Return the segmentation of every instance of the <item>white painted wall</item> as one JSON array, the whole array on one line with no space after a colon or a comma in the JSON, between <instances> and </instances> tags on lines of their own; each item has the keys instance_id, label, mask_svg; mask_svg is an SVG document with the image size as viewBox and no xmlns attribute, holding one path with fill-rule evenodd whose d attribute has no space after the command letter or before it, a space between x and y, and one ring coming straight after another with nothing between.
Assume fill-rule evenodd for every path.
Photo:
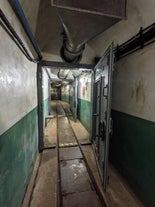
<instances>
[{"instance_id":1,"label":"white painted wall","mask_svg":"<svg viewBox=\"0 0 155 207\"><path fill-rule=\"evenodd\" d=\"M35 107L37 106L37 100L36 93L37 95L36 84L36 71L37 65L27 60L26 58L7 34L1 27L0 32L0 98L0 134L4 133L8 129L23 117ZM0 0L1 8L21 38L25 43L25 36L22 28L14 13L9 5L8 1Z\"/></svg>"},{"instance_id":2,"label":"white painted wall","mask_svg":"<svg viewBox=\"0 0 155 207\"><path fill-rule=\"evenodd\" d=\"M69 83L68 85L64 85L61 90L62 95L65 95L69 96L70 87Z\"/></svg>"},{"instance_id":3,"label":"white painted wall","mask_svg":"<svg viewBox=\"0 0 155 207\"><path fill-rule=\"evenodd\" d=\"M125 58L118 62L115 66L113 85L113 100L112 105L113 109L127 113L142 118L152 121L155 121L155 92L154 94L155 83L154 79L155 75L155 63L154 59L155 55L155 44L152 45L142 50Z\"/></svg>"},{"instance_id":4,"label":"white painted wall","mask_svg":"<svg viewBox=\"0 0 155 207\"><path fill-rule=\"evenodd\" d=\"M115 68L113 76L113 93L112 108L119 111L123 112L142 118L152 121L155 121L155 92L154 94L155 83L154 79L155 75L155 60L154 62L155 54L155 44L153 44L133 54L128 56L117 62L114 67ZM129 0L127 8L128 20L122 21L111 28L102 34L97 38L91 42L91 46L93 47L96 52L96 56L101 56L109 44L115 39L115 44L120 44L126 41L138 32L141 26L145 27L151 25L155 20L155 14L154 10L155 6L155 0L150 0L146 1L140 0L135 1L133 0Z\"/></svg>"},{"instance_id":5,"label":"white painted wall","mask_svg":"<svg viewBox=\"0 0 155 207\"><path fill-rule=\"evenodd\" d=\"M94 61L95 53L93 49L92 47L91 49L91 46L87 44L85 46L84 52L83 50L82 58L80 62L80 63L85 64L94 64Z\"/></svg>"},{"instance_id":6,"label":"white painted wall","mask_svg":"<svg viewBox=\"0 0 155 207\"><path fill-rule=\"evenodd\" d=\"M86 75L81 75L78 82L78 98L89 101L91 101L91 74L84 74Z\"/></svg>"}]
</instances>

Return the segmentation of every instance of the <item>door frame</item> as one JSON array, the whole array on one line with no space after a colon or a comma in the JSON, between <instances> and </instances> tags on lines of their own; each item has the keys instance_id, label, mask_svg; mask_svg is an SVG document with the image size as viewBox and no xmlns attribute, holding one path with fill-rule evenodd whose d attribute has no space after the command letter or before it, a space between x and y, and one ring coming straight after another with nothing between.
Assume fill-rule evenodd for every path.
<instances>
[{"instance_id":1,"label":"door frame","mask_svg":"<svg viewBox=\"0 0 155 207\"><path fill-rule=\"evenodd\" d=\"M43 80L42 71L43 67L51 67L65 69L70 69L74 70L75 69L82 68L92 70L94 69L94 65L90 64L70 64L62 62L51 61L45 60L41 60L37 65L37 74L36 72L37 80L37 93L38 111L38 148L39 152L42 152L44 149L44 122L43 99L43 95L42 86Z\"/></svg>"},{"instance_id":2,"label":"door frame","mask_svg":"<svg viewBox=\"0 0 155 207\"><path fill-rule=\"evenodd\" d=\"M105 57L109 56L109 64L108 83L108 87L107 94L109 94L107 97L107 108L108 114L106 118L106 133L104 147L104 161L103 174L102 176L102 171L100 168L100 166L97 158L98 167L100 174L101 178L103 177L102 183L103 181L103 188L105 192L106 190L108 179L108 169L109 151L109 144L111 128L111 108L112 90L112 83L111 79L113 67L114 59L114 55L113 51L114 43L112 42L111 44L105 52L97 64L94 69L93 78L93 82L92 103L92 131L91 138L92 142L94 142L95 134L94 134L96 130L95 127L96 120L95 122L96 117L94 117L94 109L96 106L94 98L95 96L94 91L95 93L95 85L102 77L103 76L99 76L96 80L96 71L98 66L104 61Z\"/></svg>"}]
</instances>

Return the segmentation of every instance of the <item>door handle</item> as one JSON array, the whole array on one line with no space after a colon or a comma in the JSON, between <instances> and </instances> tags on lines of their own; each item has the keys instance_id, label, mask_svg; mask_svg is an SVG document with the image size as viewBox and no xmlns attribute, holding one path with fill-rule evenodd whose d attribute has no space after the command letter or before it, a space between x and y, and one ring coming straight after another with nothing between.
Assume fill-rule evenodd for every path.
<instances>
[{"instance_id":1,"label":"door handle","mask_svg":"<svg viewBox=\"0 0 155 207\"><path fill-rule=\"evenodd\" d=\"M95 113L97 114L93 114L93 116L99 116L99 114Z\"/></svg>"}]
</instances>

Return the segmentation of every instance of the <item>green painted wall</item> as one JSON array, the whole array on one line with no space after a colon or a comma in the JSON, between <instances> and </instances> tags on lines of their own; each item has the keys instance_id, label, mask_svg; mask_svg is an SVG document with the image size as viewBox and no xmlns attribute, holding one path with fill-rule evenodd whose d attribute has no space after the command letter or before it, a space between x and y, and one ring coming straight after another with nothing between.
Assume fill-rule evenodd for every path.
<instances>
[{"instance_id":1,"label":"green painted wall","mask_svg":"<svg viewBox=\"0 0 155 207\"><path fill-rule=\"evenodd\" d=\"M112 116L114 124L114 128L113 137L111 140L110 154L110 158L114 164L127 178L129 182L137 194L146 205L148 207L155 207L155 123L142 119L123 113L116 111L112 110Z\"/></svg>"},{"instance_id":2,"label":"green painted wall","mask_svg":"<svg viewBox=\"0 0 155 207\"><path fill-rule=\"evenodd\" d=\"M90 114L91 106L91 102L86 100L80 99L78 99L78 117L81 122L90 133L91 123L90 125L91 117L91 112Z\"/></svg>"},{"instance_id":3,"label":"green painted wall","mask_svg":"<svg viewBox=\"0 0 155 207\"><path fill-rule=\"evenodd\" d=\"M63 93L61 97L62 101L68 102L69 104L69 95L64 94Z\"/></svg>"},{"instance_id":4,"label":"green painted wall","mask_svg":"<svg viewBox=\"0 0 155 207\"><path fill-rule=\"evenodd\" d=\"M51 96L51 100L58 100L58 97L57 93L52 93Z\"/></svg>"},{"instance_id":5,"label":"green painted wall","mask_svg":"<svg viewBox=\"0 0 155 207\"><path fill-rule=\"evenodd\" d=\"M21 207L22 200L33 168L36 157L37 147L38 134L37 115L37 108L36 108L30 112L13 126L0 136L0 207Z\"/></svg>"}]
</instances>

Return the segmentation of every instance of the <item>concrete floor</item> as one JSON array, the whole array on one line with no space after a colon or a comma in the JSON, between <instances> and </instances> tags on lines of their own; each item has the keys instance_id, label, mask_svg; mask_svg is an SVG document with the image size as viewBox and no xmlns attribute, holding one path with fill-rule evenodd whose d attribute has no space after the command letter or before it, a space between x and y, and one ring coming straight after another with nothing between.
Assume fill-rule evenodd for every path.
<instances>
[{"instance_id":1,"label":"concrete floor","mask_svg":"<svg viewBox=\"0 0 155 207\"><path fill-rule=\"evenodd\" d=\"M79 149L76 138L77 138L79 143L89 143L89 134L79 121L74 122L69 109L69 104L62 102L52 102L52 112L55 118L47 120L47 124L45 130L44 142L46 147L48 147L59 144L59 148L44 150L41 156L38 170L34 169L34 173L37 177L30 182L31 190L28 190L23 203L23 207L55 207L59 205L66 207L83 207L87 206L91 207L106 206L101 201L100 197L102 196L107 207L143 207L142 203L139 201L125 181L111 164L109 164L109 176L110 178L107 192L103 192L101 183L92 146L90 145L81 145ZM97 186L98 187L94 187L94 181ZM100 195L98 198L98 191ZM32 177L35 177L33 174Z\"/></svg>"}]
</instances>

